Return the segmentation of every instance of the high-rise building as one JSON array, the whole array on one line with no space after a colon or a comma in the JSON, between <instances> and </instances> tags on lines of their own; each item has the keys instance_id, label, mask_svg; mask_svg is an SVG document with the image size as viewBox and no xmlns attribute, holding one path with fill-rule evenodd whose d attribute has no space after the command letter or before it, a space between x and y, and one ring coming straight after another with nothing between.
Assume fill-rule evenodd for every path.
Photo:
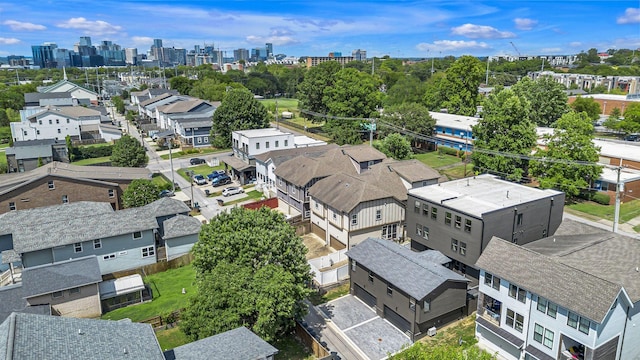
<instances>
[{"instance_id":1,"label":"high-rise building","mask_svg":"<svg viewBox=\"0 0 640 360\"><path fill-rule=\"evenodd\" d=\"M86 46L90 47L92 46L91 37L87 36L83 36L81 37L80 38L79 45L82 46Z\"/></svg>"},{"instance_id":2,"label":"high-rise building","mask_svg":"<svg viewBox=\"0 0 640 360\"><path fill-rule=\"evenodd\" d=\"M358 49L352 51L352 57L357 61L364 61L367 59L366 50Z\"/></svg>"},{"instance_id":3,"label":"high-rise building","mask_svg":"<svg viewBox=\"0 0 640 360\"><path fill-rule=\"evenodd\" d=\"M266 43L266 57L268 58L272 58L273 56L273 44L271 43Z\"/></svg>"},{"instance_id":4,"label":"high-rise building","mask_svg":"<svg viewBox=\"0 0 640 360\"><path fill-rule=\"evenodd\" d=\"M161 48L163 47L162 43L162 39L154 39L153 42L153 46L151 47L156 48Z\"/></svg>"},{"instance_id":5,"label":"high-rise building","mask_svg":"<svg viewBox=\"0 0 640 360\"><path fill-rule=\"evenodd\" d=\"M233 51L233 57L235 62L242 60L246 61L249 60L249 52L247 49L241 48Z\"/></svg>"},{"instance_id":6,"label":"high-rise building","mask_svg":"<svg viewBox=\"0 0 640 360\"><path fill-rule=\"evenodd\" d=\"M33 61L35 66L39 66L41 68L55 68L57 65L55 57L54 50L58 47L54 44L46 44L44 45L32 45L32 51Z\"/></svg>"},{"instance_id":7,"label":"high-rise building","mask_svg":"<svg viewBox=\"0 0 640 360\"><path fill-rule=\"evenodd\" d=\"M121 49L119 45L115 44L111 41L102 41L100 45L97 48L97 54L103 57L105 65L110 66L121 66L125 64L125 51Z\"/></svg>"},{"instance_id":8,"label":"high-rise building","mask_svg":"<svg viewBox=\"0 0 640 360\"><path fill-rule=\"evenodd\" d=\"M136 65L137 63L137 56L138 58L137 48L126 48L125 51L125 62L130 65Z\"/></svg>"}]
</instances>

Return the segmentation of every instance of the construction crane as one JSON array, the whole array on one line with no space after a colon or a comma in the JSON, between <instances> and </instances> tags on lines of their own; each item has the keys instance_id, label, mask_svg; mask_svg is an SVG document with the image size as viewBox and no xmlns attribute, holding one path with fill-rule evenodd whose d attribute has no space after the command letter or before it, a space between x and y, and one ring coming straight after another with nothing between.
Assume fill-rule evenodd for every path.
<instances>
[{"instance_id":1,"label":"construction crane","mask_svg":"<svg viewBox=\"0 0 640 360\"><path fill-rule=\"evenodd\" d=\"M521 56L521 54L518 49L513 42L510 42L510 43L513 47L517 53L520 58Z\"/></svg>"}]
</instances>

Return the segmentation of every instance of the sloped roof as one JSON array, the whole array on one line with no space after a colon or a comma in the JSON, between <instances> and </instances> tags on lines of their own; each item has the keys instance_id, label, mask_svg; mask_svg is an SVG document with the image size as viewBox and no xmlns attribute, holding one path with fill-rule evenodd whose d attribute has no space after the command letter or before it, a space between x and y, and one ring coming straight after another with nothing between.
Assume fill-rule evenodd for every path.
<instances>
[{"instance_id":1,"label":"sloped roof","mask_svg":"<svg viewBox=\"0 0 640 360\"><path fill-rule=\"evenodd\" d=\"M94 358L111 359L154 359L163 360L164 358L151 325L123 320L119 321L86 319L19 313L12 313L0 327L0 343L12 344L12 347L6 347L2 358L13 359L52 359L56 358L73 359L90 359Z\"/></svg>"},{"instance_id":2,"label":"sloped roof","mask_svg":"<svg viewBox=\"0 0 640 360\"><path fill-rule=\"evenodd\" d=\"M344 147L331 148L320 154L309 153L298 156L282 163L275 170L275 175L284 179L288 182L301 187L305 186L313 179L323 178L336 173L350 174L354 175L358 173L351 160L344 151ZM313 149L313 147L306 149Z\"/></svg>"},{"instance_id":3,"label":"sloped roof","mask_svg":"<svg viewBox=\"0 0 640 360\"><path fill-rule=\"evenodd\" d=\"M95 92L84 87L64 79L56 83L49 86L44 87L40 87L39 86L38 91L44 93L55 92L56 89L66 84L70 84L75 89L80 89L89 93L93 94L97 96L98 94ZM70 90L72 91L66 91L69 92L69 93L74 90Z\"/></svg>"},{"instance_id":4,"label":"sloped roof","mask_svg":"<svg viewBox=\"0 0 640 360\"><path fill-rule=\"evenodd\" d=\"M286 149L274 150L259 154L255 156L255 159L263 163L271 159L276 167L288 160L301 155L304 155L312 158L317 157L332 149L338 148L337 144L332 143L332 144L323 145L307 147L303 147Z\"/></svg>"},{"instance_id":5,"label":"sloped roof","mask_svg":"<svg viewBox=\"0 0 640 360\"><path fill-rule=\"evenodd\" d=\"M36 119L48 113L52 113L61 115L72 118L77 119L81 117L96 116L100 116L101 112L97 110L82 106L55 106L49 105L41 109L43 110L30 116L26 119Z\"/></svg>"},{"instance_id":6,"label":"sloped roof","mask_svg":"<svg viewBox=\"0 0 640 360\"><path fill-rule=\"evenodd\" d=\"M50 305L30 306L23 294L23 288L22 283L14 285L11 285L0 287L0 321L4 321L8 317L14 312L29 313L34 314L51 315ZM1 328L4 324L3 322L0 326L0 359L4 359L5 352L2 351L2 347L6 345Z\"/></svg>"},{"instance_id":7,"label":"sloped roof","mask_svg":"<svg viewBox=\"0 0 640 360\"><path fill-rule=\"evenodd\" d=\"M168 197L162 197L157 200L138 209L148 211L153 217L160 217L172 215L183 214L190 212L190 208L182 201Z\"/></svg>"},{"instance_id":8,"label":"sloped roof","mask_svg":"<svg viewBox=\"0 0 640 360\"><path fill-rule=\"evenodd\" d=\"M200 99L194 98L189 99L158 107L158 110L166 114L181 113L190 112L194 110L201 109L208 109L214 107L206 101Z\"/></svg>"},{"instance_id":9,"label":"sloped roof","mask_svg":"<svg viewBox=\"0 0 640 360\"><path fill-rule=\"evenodd\" d=\"M622 289L621 285L593 274L575 266L575 264L567 264L564 259L541 254L529 249L493 236L474 266L521 287L535 294L542 296L559 305L596 322L601 323ZM590 260L589 265L594 265Z\"/></svg>"},{"instance_id":10,"label":"sloped roof","mask_svg":"<svg viewBox=\"0 0 640 360\"><path fill-rule=\"evenodd\" d=\"M23 296L27 297L31 297L98 283L102 281L102 277L96 255L86 257L32 267L25 268L22 273L23 292Z\"/></svg>"},{"instance_id":11,"label":"sloped roof","mask_svg":"<svg viewBox=\"0 0 640 360\"><path fill-rule=\"evenodd\" d=\"M320 180L310 187L308 192L310 196L336 210L347 213L354 209L358 204L369 201L394 197L390 192L384 190L366 181L361 177L352 176L339 173ZM396 200L402 201L400 198Z\"/></svg>"},{"instance_id":12,"label":"sloped roof","mask_svg":"<svg viewBox=\"0 0 640 360\"><path fill-rule=\"evenodd\" d=\"M148 99L139 103L140 106L142 107L146 107L146 106L157 102L170 97L174 95L170 93L163 93L159 95Z\"/></svg>"},{"instance_id":13,"label":"sloped roof","mask_svg":"<svg viewBox=\"0 0 640 360\"><path fill-rule=\"evenodd\" d=\"M432 249L434 253L427 256L387 240L373 238L369 238L351 249L345 254L349 257L387 281L397 288L419 301L423 299L447 281L460 282L468 282L469 280L443 266L441 257Z\"/></svg>"},{"instance_id":14,"label":"sloped roof","mask_svg":"<svg viewBox=\"0 0 640 360\"><path fill-rule=\"evenodd\" d=\"M193 217L184 215L178 215L163 222L164 234L162 238L165 240L169 239L176 238L188 235L199 234L202 225L201 221Z\"/></svg>"},{"instance_id":15,"label":"sloped roof","mask_svg":"<svg viewBox=\"0 0 640 360\"><path fill-rule=\"evenodd\" d=\"M380 160L387 158L383 153L371 146L363 144L364 145L352 145L343 147L344 153L356 161L360 163L364 162Z\"/></svg>"},{"instance_id":16,"label":"sloped roof","mask_svg":"<svg viewBox=\"0 0 640 360\"><path fill-rule=\"evenodd\" d=\"M411 183L422 181L426 181L439 179L441 176L438 171L417 160L413 159L412 160L396 161L398 160L384 161L381 163L373 165L373 167L388 166L402 178Z\"/></svg>"},{"instance_id":17,"label":"sloped roof","mask_svg":"<svg viewBox=\"0 0 640 360\"><path fill-rule=\"evenodd\" d=\"M214 359L225 359L244 360L265 359L272 355L276 354L278 350L245 327L240 327L235 329L190 343L175 348L164 353L166 360L192 360L209 358Z\"/></svg>"},{"instance_id":18,"label":"sloped roof","mask_svg":"<svg viewBox=\"0 0 640 360\"><path fill-rule=\"evenodd\" d=\"M71 93L66 92L54 93L44 93L34 92L32 93L24 93L24 99L25 103L38 103L42 99L72 99Z\"/></svg>"}]
</instances>

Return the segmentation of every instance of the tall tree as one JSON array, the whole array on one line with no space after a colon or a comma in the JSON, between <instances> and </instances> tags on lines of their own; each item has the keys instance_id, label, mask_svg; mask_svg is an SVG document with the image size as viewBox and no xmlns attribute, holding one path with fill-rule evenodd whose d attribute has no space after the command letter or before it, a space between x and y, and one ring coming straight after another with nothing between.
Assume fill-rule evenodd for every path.
<instances>
[{"instance_id":1,"label":"tall tree","mask_svg":"<svg viewBox=\"0 0 640 360\"><path fill-rule=\"evenodd\" d=\"M413 154L410 142L407 138L402 135L398 133L392 133L381 140L374 142L373 146L387 156L397 160L404 160L412 158Z\"/></svg>"},{"instance_id":2,"label":"tall tree","mask_svg":"<svg viewBox=\"0 0 640 360\"><path fill-rule=\"evenodd\" d=\"M544 76L534 81L526 76L510 88L519 96L526 99L530 102L531 108L530 116L532 121L539 126L550 126L565 113L569 111L567 103L567 96L562 85L554 81L552 77L548 76Z\"/></svg>"},{"instance_id":3,"label":"tall tree","mask_svg":"<svg viewBox=\"0 0 640 360\"><path fill-rule=\"evenodd\" d=\"M624 114L624 119L618 122L618 127L619 129L628 133L633 133L640 132L640 103L632 103L625 109Z\"/></svg>"},{"instance_id":4,"label":"tall tree","mask_svg":"<svg viewBox=\"0 0 640 360\"><path fill-rule=\"evenodd\" d=\"M570 105L573 110L577 112L585 112L591 120L597 120L601 113L601 109L599 104L593 98L589 97L584 97L578 96L572 104Z\"/></svg>"},{"instance_id":5,"label":"tall tree","mask_svg":"<svg viewBox=\"0 0 640 360\"><path fill-rule=\"evenodd\" d=\"M211 219L210 223L202 227L199 241L193 246L198 292L190 301L183 315L181 327L190 339L194 340L245 325L267 340L271 340L291 329L297 320L301 318L307 309L301 301L311 293L307 285L311 280L310 269L305 258L306 248L282 214L264 207L258 210L250 210L239 207Z\"/></svg>"},{"instance_id":6,"label":"tall tree","mask_svg":"<svg viewBox=\"0 0 640 360\"><path fill-rule=\"evenodd\" d=\"M437 72L430 77L427 81L424 86L424 92L423 99L422 103L426 106L428 110L435 111L441 111L444 101L445 94L442 90L445 83L445 76L446 76L444 72Z\"/></svg>"},{"instance_id":7,"label":"tall tree","mask_svg":"<svg viewBox=\"0 0 640 360\"><path fill-rule=\"evenodd\" d=\"M417 103L404 103L399 105L387 107L382 116L378 129L379 135L384 136L398 130L398 128L418 134L431 136L436 122L431 116L428 109L422 105ZM412 141L417 146L424 141L408 133L406 137Z\"/></svg>"},{"instance_id":8,"label":"tall tree","mask_svg":"<svg viewBox=\"0 0 640 360\"><path fill-rule=\"evenodd\" d=\"M332 119L327 119L325 127L335 142L339 144L355 144L361 142L360 135L364 119L378 116L377 108L381 105L381 101L382 95L378 89L378 83L369 73L364 73L352 68L346 68L336 73L333 86L325 88L323 101L325 102L329 115L341 117L354 118L361 118L363 121L354 120Z\"/></svg>"},{"instance_id":9,"label":"tall tree","mask_svg":"<svg viewBox=\"0 0 640 360\"><path fill-rule=\"evenodd\" d=\"M221 104L214 113L211 133L212 143L215 147L222 148L227 148L231 146L231 134L233 131L265 128L269 127L269 119L267 110L259 101L255 99L253 94L245 89L232 89L226 93L225 97Z\"/></svg>"},{"instance_id":10,"label":"tall tree","mask_svg":"<svg viewBox=\"0 0 640 360\"><path fill-rule=\"evenodd\" d=\"M138 207L146 205L158 199L159 199L160 188L153 182L147 179L137 179L132 181L128 187L123 192L122 197L123 207L125 208Z\"/></svg>"},{"instance_id":11,"label":"tall tree","mask_svg":"<svg viewBox=\"0 0 640 360\"><path fill-rule=\"evenodd\" d=\"M304 80L299 85L297 95L300 101L299 108L322 114L326 114L328 109L324 100L324 92L326 88L334 86L335 78L336 73L341 70L340 64L336 61L329 61L320 64L309 69L304 76ZM308 116L316 121L323 120Z\"/></svg>"},{"instance_id":12,"label":"tall tree","mask_svg":"<svg viewBox=\"0 0 640 360\"><path fill-rule=\"evenodd\" d=\"M145 167L149 161L144 148L139 141L127 134L125 134L115 142L110 159L113 166L128 167Z\"/></svg>"},{"instance_id":13,"label":"tall tree","mask_svg":"<svg viewBox=\"0 0 640 360\"><path fill-rule=\"evenodd\" d=\"M181 94L185 95L189 94L193 86L194 81L184 76L174 76L169 80L170 88L176 90Z\"/></svg>"},{"instance_id":14,"label":"tall tree","mask_svg":"<svg viewBox=\"0 0 640 360\"><path fill-rule=\"evenodd\" d=\"M446 71L444 80L440 89L443 93L444 100L440 107L448 109L449 113L470 116L476 115L479 98L478 95L478 87L483 79L484 71L484 66L477 57L469 56L463 56L458 59Z\"/></svg>"},{"instance_id":15,"label":"tall tree","mask_svg":"<svg viewBox=\"0 0 640 360\"><path fill-rule=\"evenodd\" d=\"M546 136L547 148L536 152L536 158L544 158L554 160L566 160L561 162L545 161L531 161L531 172L538 180L542 188L555 188L563 191L569 196L576 196L583 190L589 188L590 183L598 178L602 170L602 166L577 164L577 161L595 163L599 160L599 148L593 144L593 125L585 112L571 112L562 116L555 124L553 134Z\"/></svg>"},{"instance_id":16,"label":"tall tree","mask_svg":"<svg viewBox=\"0 0 640 360\"><path fill-rule=\"evenodd\" d=\"M393 86L388 89L386 93L387 95L384 101L385 106L399 105L405 103L421 103L425 92L425 83L416 76L406 75L399 79Z\"/></svg>"},{"instance_id":17,"label":"tall tree","mask_svg":"<svg viewBox=\"0 0 640 360\"><path fill-rule=\"evenodd\" d=\"M511 90L505 89L495 94L490 95L484 103L482 117L473 128L473 133L475 137L472 159L475 169L484 172L494 173L513 181L521 181L523 177L528 175L528 161L517 158L502 155L498 152L523 155L530 155L536 143L536 135L535 124L529 120L530 105L527 100L519 97Z\"/></svg>"}]
</instances>

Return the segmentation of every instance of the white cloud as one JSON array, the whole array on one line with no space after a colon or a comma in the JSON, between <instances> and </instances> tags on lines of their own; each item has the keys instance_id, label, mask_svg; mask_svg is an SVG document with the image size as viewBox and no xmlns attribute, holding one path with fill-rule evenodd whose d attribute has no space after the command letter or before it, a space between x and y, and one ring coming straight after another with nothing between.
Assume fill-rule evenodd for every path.
<instances>
[{"instance_id":1,"label":"white cloud","mask_svg":"<svg viewBox=\"0 0 640 360\"><path fill-rule=\"evenodd\" d=\"M570 41L569 46L574 47L580 47L584 44L582 42L576 41L575 42L571 42Z\"/></svg>"},{"instance_id":2,"label":"white cloud","mask_svg":"<svg viewBox=\"0 0 640 360\"><path fill-rule=\"evenodd\" d=\"M20 40L15 38L8 38L0 37L0 44L5 45L9 45L16 44L20 43Z\"/></svg>"},{"instance_id":3,"label":"white cloud","mask_svg":"<svg viewBox=\"0 0 640 360\"><path fill-rule=\"evenodd\" d=\"M520 30L530 30L537 25L538 21L536 20L525 18L515 18L514 21L516 28Z\"/></svg>"},{"instance_id":4,"label":"white cloud","mask_svg":"<svg viewBox=\"0 0 640 360\"><path fill-rule=\"evenodd\" d=\"M493 39L498 38L512 38L516 36L512 32L500 31L494 27L478 25L468 23L457 27L452 28L452 33L455 35L459 35L464 36L470 38L489 38Z\"/></svg>"},{"instance_id":5,"label":"white cloud","mask_svg":"<svg viewBox=\"0 0 640 360\"><path fill-rule=\"evenodd\" d=\"M10 30L19 31L29 31L46 30L46 27L42 25L35 24L27 22L21 22L13 20L7 20L3 22L3 24L8 26L12 29Z\"/></svg>"},{"instance_id":6,"label":"white cloud","mask_svg":"<svg viewBox=\"0 0 640 360\"><path fill-rule=\"evenodd\" d=\"M267 43L271 43L274 45L279 46L294 45L300 42L289 36L273 36L265 37L250 35L246 37L246 41L251 44L260 45Z\"/></svg>"},{"instance_id":7,"label":"white cloud","mask_svg":"<svg viewBox=\"0 0 640 360\"><path fill-rule=\"evenodd\" d=\"M564 51L564 49L559 47L552 47L550 48L542 48L540 51L544 54L549 54L558 53Z\"/></svg>"},{"instance_id":8,"label":"white cloud","mask_svg":"<svg viewBox=\"0 0 640 360\"><path fill-rule=\"evenodd\" d=\"M435 50L442 51L456 51L463 50L482 49L486 49L490 48L489 45L483 42L470 41L456 40L439 40L432 43L421 43L415 46L419 51L428 51L426 50L435 51Z\"/></svg>"},{"instance_id":9,"label":"white cloud","mask_svg":"<svg viewBox=\"0 0 640 360\"><path fill-rule=\"evenodd\" d=\"M625 10L625 14L617 18L617 23L620 24L627 24L640 23L640 8L628 8Z\"/></svg>"},{"instance_id":10,"label":"white cloud","mask_svg":"<svg viewBox=\"0 0 640 360\"><path fill-rule=\"evenodd\" d=\"M149 37L139 36L133 36L131 39L134 45L139 46L144 46L146 45L150 47L153 43L153 38Z\"/></svg>"},{"instance_id":11,"label":"white cloud","mask_svg":"<svg viewBox=\"0 0 640 360\"><path fill-rule=\"evenodd\" d=\"M58 24L57 26L63 28L84 30L84 34L96 35L96 36L100 35L115 34L122 30L122 26L113 25L107 22L99 20L95 21L91 21L86 19L82 17L72 18L64 22Z\"/></svg>"}]
</instances>

